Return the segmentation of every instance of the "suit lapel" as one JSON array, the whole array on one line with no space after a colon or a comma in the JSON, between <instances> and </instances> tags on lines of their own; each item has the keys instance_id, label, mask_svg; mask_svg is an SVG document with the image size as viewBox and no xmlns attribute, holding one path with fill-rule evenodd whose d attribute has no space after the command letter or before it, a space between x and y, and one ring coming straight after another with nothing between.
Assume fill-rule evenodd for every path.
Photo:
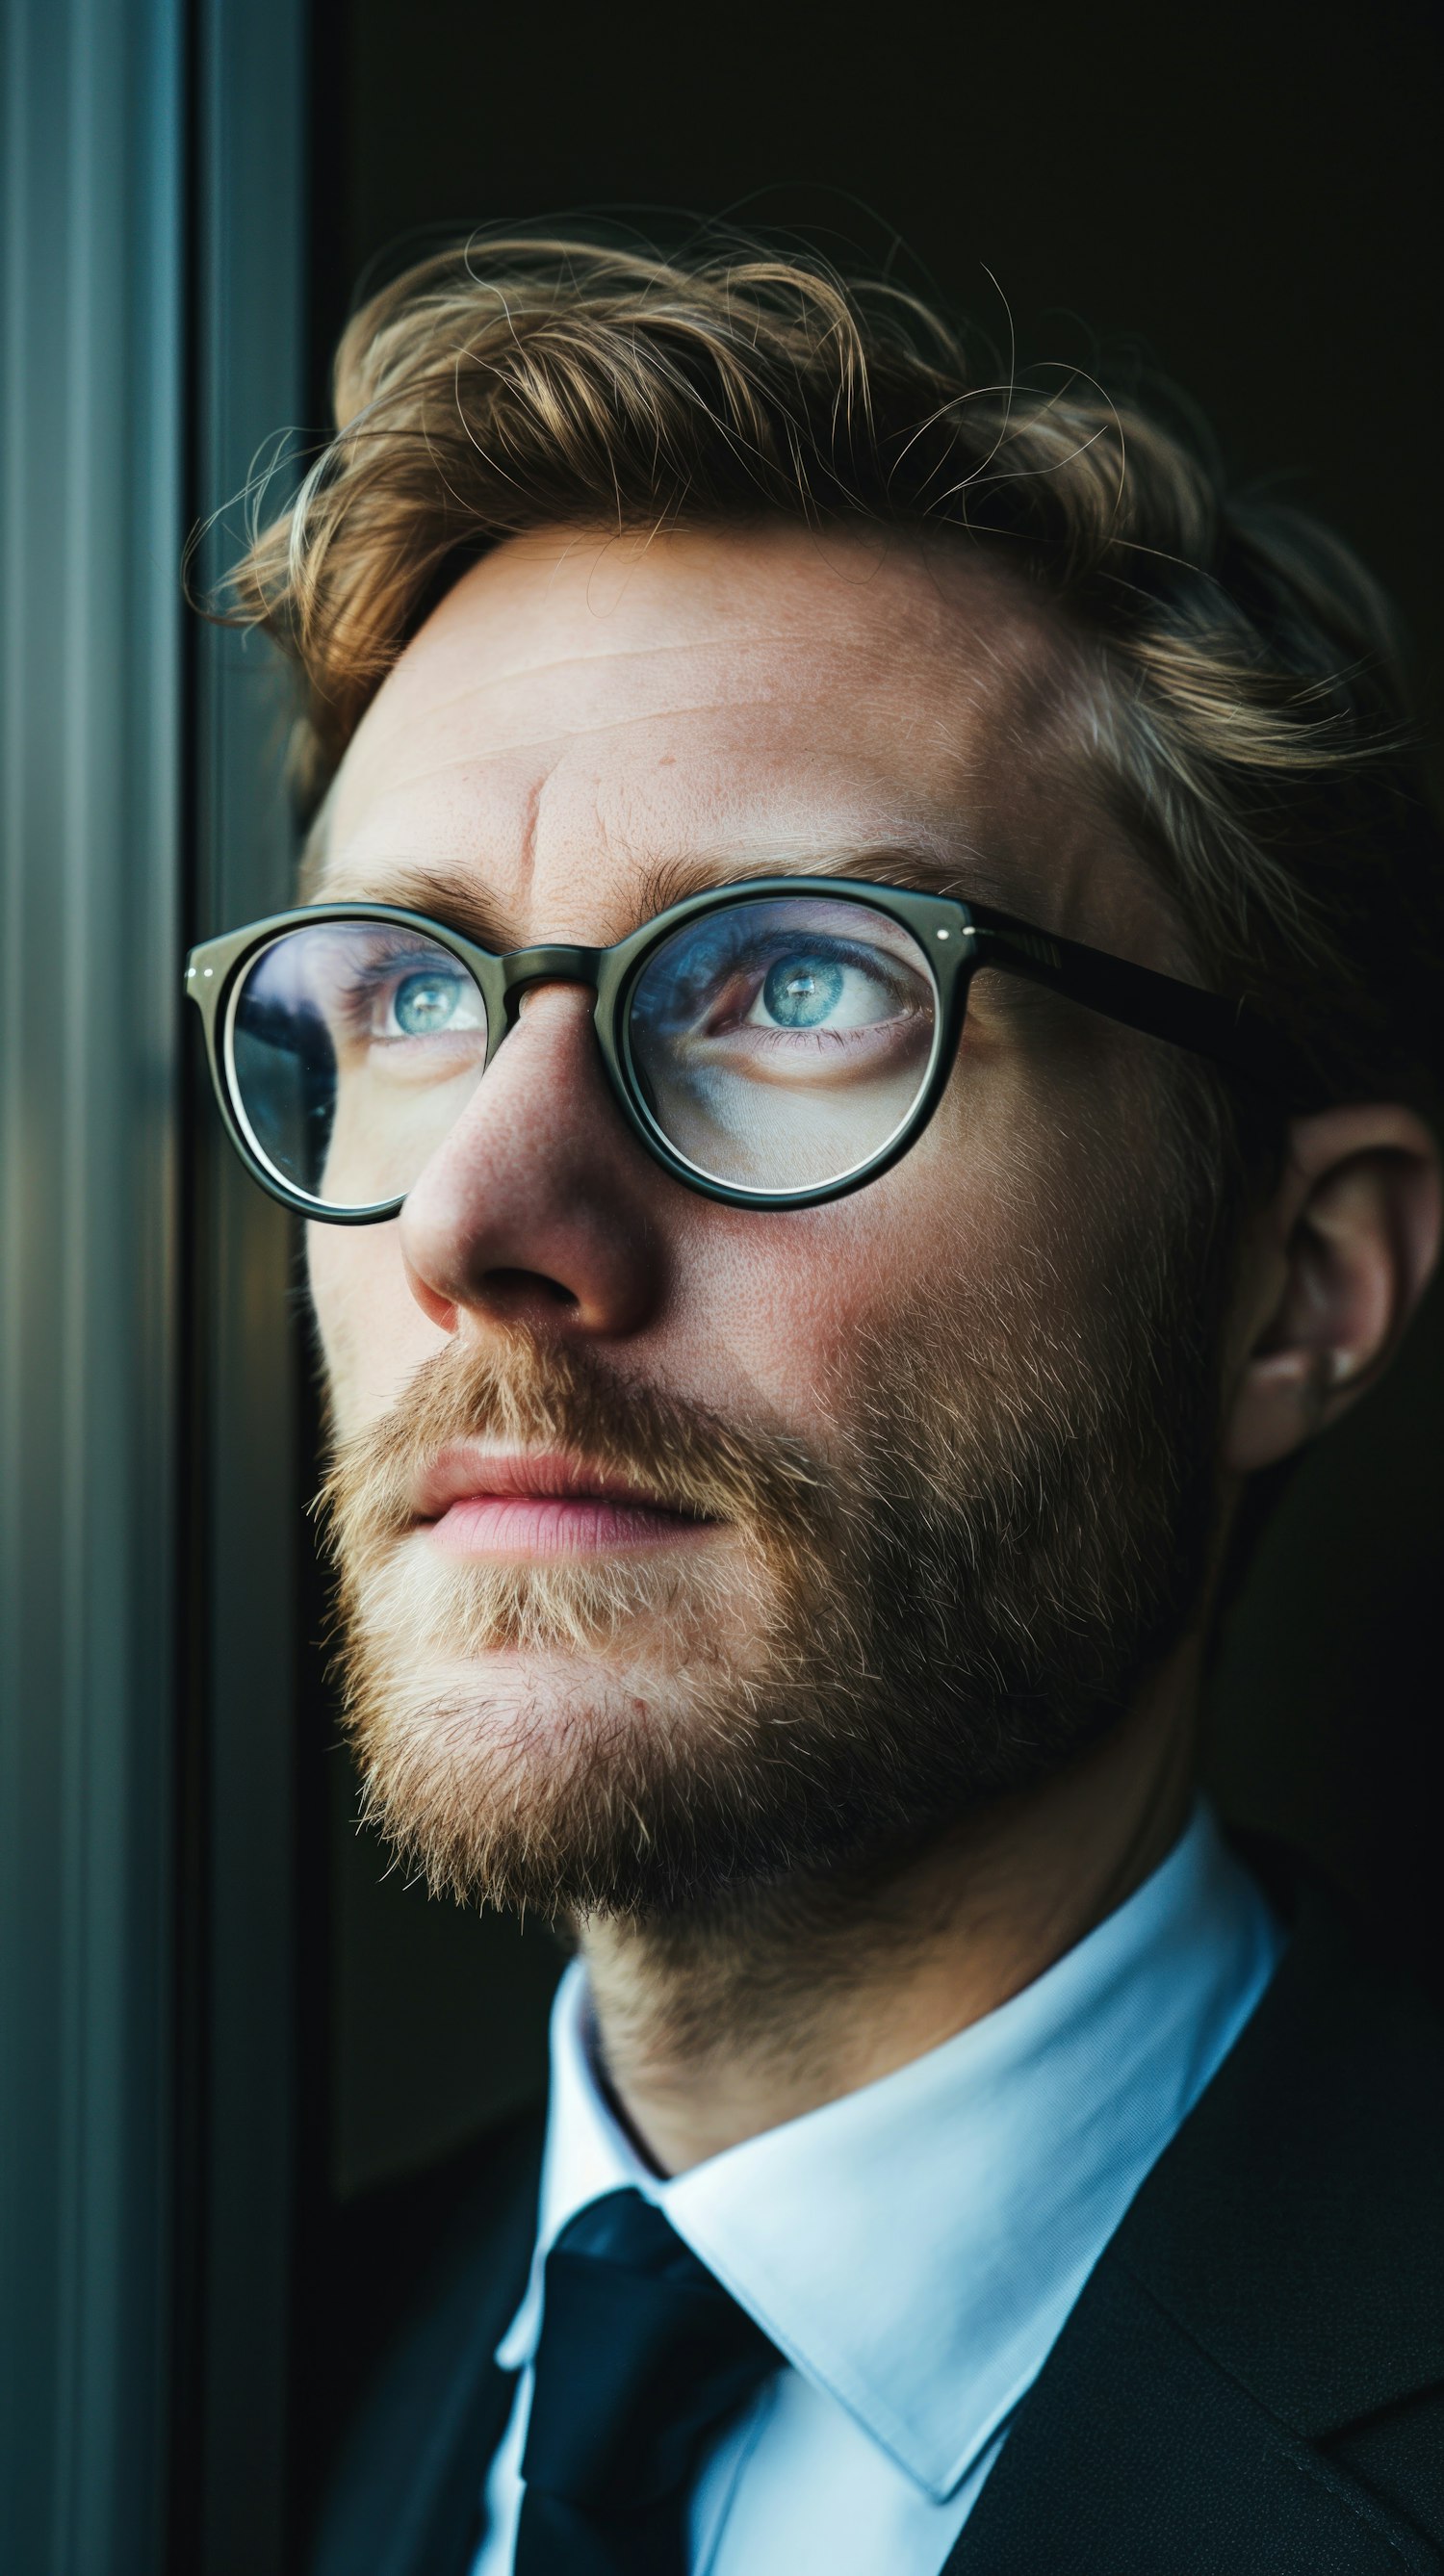
<instances>
[{"instance_id":1,"label":"suit lapel","mask_svg":"<svg viewBox=\"0 0 1444 2576\"><path fill-rule=\"evenodd\" d=\"M1122 2265L1105 2255L1044 2373L1024 2405L945 2569L949 2576L1208 2576L1254 2568L1285 2576L1439 2576L1438 2552L1273 2417L1213 2362Z\"/></svg>"},{"instance_id":2,"label":"suit lapel","mask_svg":"<svg viewBox=\"0 0 1444 2576\"><path fill-rule=\"evenodd\" d=\"M1306 1899L1290 1947L1259 2010L1127 2213L1019 2414L947 2567L958 2576L1001 2576L1045 2568L1054 2576L1204 2576L1255 2565L1275 2576L1371 2576L1440 2568L1439 2552L1328 2457L1341 2435L1444 2378L1444 2251L1420 2215L1438 2204L1438 2140L1444 2132L1437 2025L1397 1980L1375 1976L1358 1958L1327 1911Z\"/></svg>"}]
</instances>

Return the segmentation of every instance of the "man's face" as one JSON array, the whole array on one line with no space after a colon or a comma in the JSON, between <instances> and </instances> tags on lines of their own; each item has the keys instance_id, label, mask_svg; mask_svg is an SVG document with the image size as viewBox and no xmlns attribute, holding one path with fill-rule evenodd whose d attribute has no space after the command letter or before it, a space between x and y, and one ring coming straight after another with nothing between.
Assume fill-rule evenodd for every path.
<instances>
[{"instance_id":1,"label":"man's face","mask_svg":"<svg viewBox=\"0 0 1444 2576\"><path fill-rule=\"evenodd\" d=\"M1029 1784L1088 1738L1176 1628L1199 1582L1208 1479L1208 1327L1189 1324L1191 1242L1168 1141L1167 1072L1148 1043L998 974L980 975L943 1105L901 1164L848 1198L806 1211L745 1212L692 1195L645 1155L609 1095L581 989L541 986L393 1224L311 1229L311 1272L339 1450L334 1495L355 1726L380 1822L440 1880L545 1908L695 1905L733 1884L858 1861L940 1827L976 1796ZM1071 665L1045 611L986 561L862 537L769 529L616 543L574 533L512 542L465 576L407 650L357 732L336 788L321 898L408 902L505 949L550 940L606 945L685 892L781 869L879 878L969 894L1168 971L1187 963L1159 896L1090 798L1060 721Z\"/></svg>"}]
</instances>

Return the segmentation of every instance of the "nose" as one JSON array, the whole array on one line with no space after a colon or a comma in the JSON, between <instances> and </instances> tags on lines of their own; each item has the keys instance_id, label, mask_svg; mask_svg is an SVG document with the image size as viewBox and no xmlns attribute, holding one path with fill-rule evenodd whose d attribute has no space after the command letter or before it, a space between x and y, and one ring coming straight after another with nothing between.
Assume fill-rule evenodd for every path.
<instances>
[{"instance_id":1,"label":"nose","mask_svg":"<svg viewBox=\"0 0 1444 2576\"><path fill-rule=\"evenodd\" d=\"M665 1287L664 1241L654 1202L667 1183L632 1138L608 1089L593 1030L591 996L572 984L533 983L465 1112L414 1185L397 1222L411 1290L429 1318L451 1333L467 1319L529 1323L552 1333L616 1336L640 1331L655 1313Z\"/></svg>"}]
</instances>

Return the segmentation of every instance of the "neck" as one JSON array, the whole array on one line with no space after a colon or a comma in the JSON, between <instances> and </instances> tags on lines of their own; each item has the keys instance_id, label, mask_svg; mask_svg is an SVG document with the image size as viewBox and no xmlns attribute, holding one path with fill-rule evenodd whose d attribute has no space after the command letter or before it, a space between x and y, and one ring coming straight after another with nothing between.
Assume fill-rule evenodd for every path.
<instances>
[{"instance_id":1,"label":"neck","mask_svg":"<svg viewBox=\"0 0 1444 2576\"><path fill-rule=\"evenodd\" d=\"M1127 1898L1165 1857L1181 1831L1189 1803L1197 1659L1187 1651L1157 1676L1109 1736L1038 1792L998 1804L867 1880L791 1882L702 1921L663 1925L591 1920L580 1935L602 2063L616 2106L639 2147L659 2172L674 2173L884 2076L974 2023L1033 1981Z\"/></svg>"}]
</instances>

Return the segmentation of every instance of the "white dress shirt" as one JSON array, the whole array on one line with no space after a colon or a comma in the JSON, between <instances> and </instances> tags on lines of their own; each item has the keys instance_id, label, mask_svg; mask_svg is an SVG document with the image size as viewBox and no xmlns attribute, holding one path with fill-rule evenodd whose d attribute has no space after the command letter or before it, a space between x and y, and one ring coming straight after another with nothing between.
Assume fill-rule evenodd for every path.
<instances>
[{"instance_id":1,"label":"white dress shirt","mask_svg":"<svg viewBox=\"0 0 1444 2576\"><path fill-rule=\"evenodd\" d=\"M544 2255L562 2229L589 2202L625 2184L643 2193L785 2354L787 2365L705 2451L689 2502L689 2571L703 2576L938 2576L1029 2388L1125 2209L1253 2012L1276 1963L1283 1937L1262 1895L1201 1806L1173 1851L1135 1894L1036 1981L982 2020L883 2079L664 2180L647 2168L614 2117L592 2069L584 1969L564 1975L552 2018L552 2080L535 2253L528 2291L495 2357L519 2377L512 2412L486 2484L487 2529L472 2576L510 2576L523 2491L519 2474L541 2317Z\"/></svg>"}]
</instances>

